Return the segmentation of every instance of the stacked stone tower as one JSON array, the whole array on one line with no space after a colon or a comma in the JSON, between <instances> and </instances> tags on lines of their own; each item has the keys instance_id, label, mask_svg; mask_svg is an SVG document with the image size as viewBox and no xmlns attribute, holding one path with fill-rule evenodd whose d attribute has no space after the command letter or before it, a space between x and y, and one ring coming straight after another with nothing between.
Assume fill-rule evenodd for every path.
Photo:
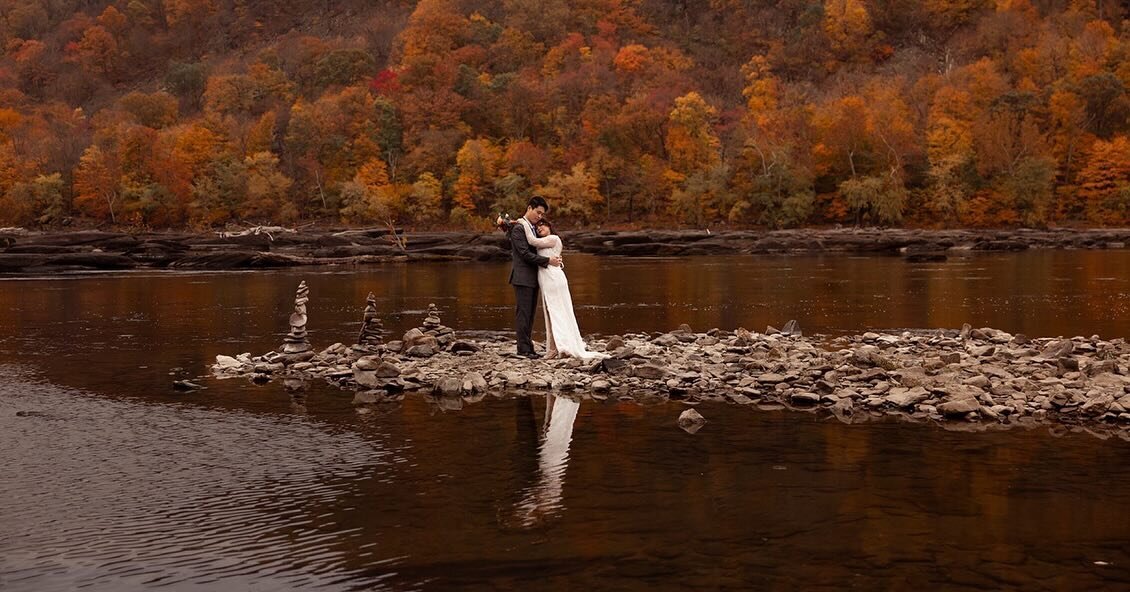
<instances>
[{"instance_id":1,"label":"stacked stone tower","mask_svg":"<svg viewBox=\"0 0 1130 592\"><path fill-rule=\"evenodd\" d=\"M290 331L284 339L284 343L281 351L286 354L294 354L309 351L311 347L306 331L307 317L306 304L309 300L308 295L309 291L305 282L301 281L296 292L294 312L289 316Z\"/></svg>"}]
</instances>

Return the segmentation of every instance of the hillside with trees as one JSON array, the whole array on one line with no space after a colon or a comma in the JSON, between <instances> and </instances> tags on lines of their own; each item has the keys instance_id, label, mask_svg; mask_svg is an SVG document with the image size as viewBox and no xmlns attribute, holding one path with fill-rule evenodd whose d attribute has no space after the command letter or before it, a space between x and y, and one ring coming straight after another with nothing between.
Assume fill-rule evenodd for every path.
<instances>
[{"instance_id":1,"label":"hillside with trees","mask_svg":"<svg viewBox=\"0 0 1130 592\"><path fill-rule=\"evenodd\" d=\"M550 198L558 221L587 225L788 227L831 224L902 225L918 228L1130 224L1130 10L1114 0L573 0L269 1L239 0L0 0L0 226L59 227L211 228L231 223L398 225L446 228L481 228L494 211L519 212L534 191Z\"/></svg>"}]
</instances>

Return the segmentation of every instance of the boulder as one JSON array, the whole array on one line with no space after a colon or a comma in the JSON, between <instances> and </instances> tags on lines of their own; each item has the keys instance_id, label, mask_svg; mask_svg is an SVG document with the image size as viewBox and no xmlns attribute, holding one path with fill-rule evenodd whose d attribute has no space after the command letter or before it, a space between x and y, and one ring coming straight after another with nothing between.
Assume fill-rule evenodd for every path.
<instances>
[{"instance_id":1,"label":"boulder","mask_svg":"<svg viewBox=\"0 0 1130 592\"><path fill-rule=\"evenodd\" d=\"M685 409L680 415L677 421L680 428L690 434L694 434L706 423L706 419L698 412L694 409Z\"/></svg>"},{"instance_id":2,"label":"boulder","mask_svg":"<svg viewBox=\"0 0 1130 592\"><path fill-rule=\"evenodd\" d=\"M458 396L462 393L463 382L457 378L447 377L439 380L433 388L433 393L446 397L451 397Z\"/></svg>"},{"instance_id":3,"label":"boulder","mask_svg":"<svg viewBox=\"0 0 1130 592\"><path fill-rule=\"evenodd\" d=\"M394 364L383 360L374 370L375 376L379 378L395 378L401 374L400 368Z\"/></svg>"},{"instance_id":4,"label":"boulder","mask_svg":"<svg viewBox=\"0 0 1130 592\"><path fill-rule=\"evenodd\" d=\"M462 387L464 392L469 393L481 393L487 391L487 382L481 373L477 372L470 372L463 376Z\"/></svg>"}]
</instances>

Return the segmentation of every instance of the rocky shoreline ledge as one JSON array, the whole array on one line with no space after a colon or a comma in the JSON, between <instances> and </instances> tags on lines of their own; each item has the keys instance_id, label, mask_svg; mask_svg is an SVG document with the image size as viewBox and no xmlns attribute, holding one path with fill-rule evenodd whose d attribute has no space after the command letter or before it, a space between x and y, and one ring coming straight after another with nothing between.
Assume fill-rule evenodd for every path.
<instances>
[{"instance_id":1,"label":"rocky shoreline ledge","mask_svg":"<svg viewBox=\"0 0 1130 592\"><path fill-rule=\"evenodd\" d=\"M20 229L0 229L0 273L42 273L66 270L185 269L249 269L311 265L362 265L409 261L461 260L500 261L509 260L508 244L503 233L425 232L397 235L403 242L394 239L388 229L346 230L298 230L275 227L258 227L238 232L194 234L190 233L132 233L96 231L32 232ZM713 232L700 230L616 231L562 231L567 250L598 255L637 257L788 253L869 253L902 256L910 260L940 261L957 252L1041 249L1125 249L1130 243L1130 229L979 230L839 229L754 230Z\"/></svg>"},{"instance_id":2,"label":"rocky shoreline ledge","mask_svg":"<svg viewBox=\"0 0 1130 592\"><path fill-rule=\"evenodd\" d=\"M218 378L243 378L259 383L282 380L289 390L301 393L307 380L324 380L352 393L359 411L413 394L429 397L442 409L456 409L485 396L547 392L601 400L612 397L647 404L675 400L690 405L709 400L772 409L787 408L822 413L848 423L898 416L912 421L937 422L951 428L977 430L1021 425L1064 424L1130 438L1130 346L1125 339L1102 340L1099 336L1031 339L991 328L887 333L872 332L829 340L803 336L794 322L759 333L743 329L697 333L685 325L672 332L589 338L589 347L610 357L589 361L574 359L527 360L514 355L512 338L498 334L460 334L442 324L433 305L422 327L410 330L399 340L381 344L364 330L358 344L337 343L318 351L288 339L286 347L263 355L218 356L210 371ZM291 317L292 333L306 323L305 315ZM701 420L686 417L690 432Z\"/></svg>"}]
</instances>

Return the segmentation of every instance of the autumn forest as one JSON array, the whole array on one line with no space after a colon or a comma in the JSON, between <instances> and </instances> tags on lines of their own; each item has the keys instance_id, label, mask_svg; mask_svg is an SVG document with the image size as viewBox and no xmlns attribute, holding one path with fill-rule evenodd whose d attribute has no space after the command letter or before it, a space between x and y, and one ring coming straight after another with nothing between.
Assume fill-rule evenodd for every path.
<instances>
[{"instance_id":1,"label":"autumn forest","mask_svg":"<svg viewBox=\"0 0 1130 592\"><path fill-rule=\"evenodd\" d=\"M210 228L233 224L403 225L412 228L485 228L493 212L516 212L535 192L551 199L553 217L567 225L773 228L831 224L930 227L1079 226L1130 224L1130 10L1115 0L428 0L413 1L126 0L0 0L0 226L45 227Z\"/></svg>"}]
</instances>

